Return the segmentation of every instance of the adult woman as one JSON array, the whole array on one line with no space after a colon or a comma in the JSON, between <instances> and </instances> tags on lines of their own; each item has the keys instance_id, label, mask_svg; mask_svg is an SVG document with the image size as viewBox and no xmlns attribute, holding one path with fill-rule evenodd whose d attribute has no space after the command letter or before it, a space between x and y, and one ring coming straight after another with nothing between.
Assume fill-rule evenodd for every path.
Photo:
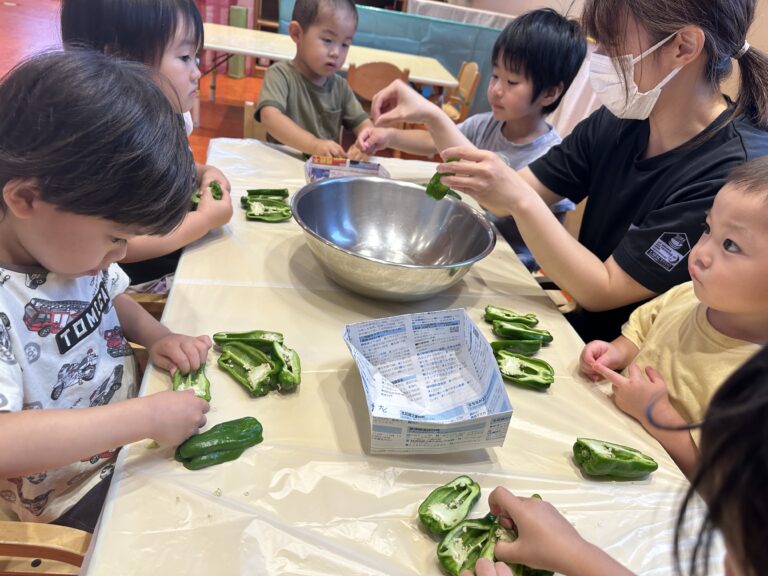
<instances>
[{"instance_id":1,"label":"adult woman","mask_svg":"<svg viewBox=\"0 0 768 576\"><path fill-rule=\"evenodd\" d=\"M581 25L600 44L590 63L593 86L605 106L576 127L573 133L549 153L519 172L509 169L496 155L464 145L443 150L443 157L463 160L439 166L439 170L456 174L443 180L448 186L470 193L487 209L500 216L513 215L528 247L547 274L580 303L584 310L570 319L585 340L614 338L634 306L688 279L687 254L701 233L706 212L730 169L754 157L768 154L768 57L745 42L746 34L754 16L755 0L586 0ZM420 104L400 86L390 86L374 99L373 111L377 125L417 120ZM547 206L565 197L577 202L589 197L578 242L554 224ZM733 59L738 59L742 84L735 104L721 94L720 83L731 71Z\"/></svg>"}]
</instances>

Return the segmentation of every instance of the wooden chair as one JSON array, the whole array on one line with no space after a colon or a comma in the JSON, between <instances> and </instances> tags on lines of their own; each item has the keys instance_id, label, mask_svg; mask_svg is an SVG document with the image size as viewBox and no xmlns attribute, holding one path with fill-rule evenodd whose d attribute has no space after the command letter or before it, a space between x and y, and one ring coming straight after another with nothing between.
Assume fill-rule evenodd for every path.
<instances>
[{"instance_id":1,"label":"wooden chair","mask_svg":"<svg viewBox=\"0 0 768 576\"><path fill-rule=\"evenodd\" d=\"M267 131L263 124L259 122L255 119L255 112L256 104L251 101L245 101L244 104L243 131L243 138L257 139L263 141L267 141Z\"/></svg>"},{"instance_id":2,"label":"wooden chair","mask_svg":"<svg viewBox=\"0 0 768 576\"><path fill-rule=\"evenodd\" d=\"M0 576L9 575L67 575L78 574L91 540L91 534L75 529L56 525L13 521L0 521Z\"/></svg>"},{"instance_id":3,"label":"wooden chair","mask_svg":"<svg viewBox=\"0 0 768 576\"><path fill-rule=\"evenodd\" d=\"M463 121L467 116L475 94L479 80L479 68L476 62L462 62L458 77L458 86L450 92L446 94L442 108L445 113L456 123Z\"/></svg>"},{"instance_id":4,"label":"wooden chair","mask_svg":"<svg viewBox=\"0 0 768 576\"><path fill-rule=\"evenodd\" d=\"M354 64L350 65L347 75L347 80L351 88L361 101L365 109L369 112L372 99L375 94L397 79L408 82L409 76L409 69L402 70L393 64L386 62L372 62L357 66Z\"/></svg>"}]
</instances>

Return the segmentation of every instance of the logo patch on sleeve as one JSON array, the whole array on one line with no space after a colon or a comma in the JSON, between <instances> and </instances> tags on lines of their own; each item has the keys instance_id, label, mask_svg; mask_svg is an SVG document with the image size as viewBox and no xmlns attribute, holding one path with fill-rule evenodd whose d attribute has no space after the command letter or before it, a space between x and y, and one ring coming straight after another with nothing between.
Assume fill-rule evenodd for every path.
<instances>
[{"instance_id":1,"label":"logo patch on sleeve","mask_svg":"<svg viewBox=\"0 0 768 576\"><path fill-rule=\"evenodd\" d=\"M662 234L645 253L649 258L667 271L674 269L689 253L691 249L687 235L684 233L678 233L668 232Z\"/></svg>"}]
</instances>

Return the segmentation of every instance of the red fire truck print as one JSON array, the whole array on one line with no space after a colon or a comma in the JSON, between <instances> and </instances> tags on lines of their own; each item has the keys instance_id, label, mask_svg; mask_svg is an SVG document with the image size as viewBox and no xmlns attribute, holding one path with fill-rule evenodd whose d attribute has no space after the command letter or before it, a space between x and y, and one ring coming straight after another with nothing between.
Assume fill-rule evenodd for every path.
<instances>
[{"instance_id":1,"label":"red fire truck print","mask_svg":"<svg viewBox=\"0 0 768 576\"><path fill-rule=\"evenodd\" d=\"M77 318L87 306L88 302L72 300L64 301L55 301L33 298L25 307L24 323L30 331L37 332L39 336L43 337L60 332L69 322Z\"/></svg>"}]
</instances>

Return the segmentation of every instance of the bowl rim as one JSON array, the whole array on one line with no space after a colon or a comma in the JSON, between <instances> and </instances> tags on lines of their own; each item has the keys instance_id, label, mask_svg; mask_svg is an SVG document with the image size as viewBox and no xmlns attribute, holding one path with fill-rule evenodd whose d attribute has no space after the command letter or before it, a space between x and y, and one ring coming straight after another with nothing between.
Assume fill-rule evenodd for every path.
<instances>
[{"instance_id":1,"label":"bowl rim","mask_svg":"<svg viewBox=\"0 0 768 576\"><path fill-rule=\"evenodd\" d=\"M302 197L317 188L331 181L342 182L357 180L362 180L374 183L383 182L394 182L400 185L425 192L425 187L412 182L375 176L344 176L342 177L326 178L306 184L292 195L290 205L294 220L298 223L302 230L323 244L346 254L370 262L379 263L402 268L426 270L437 269L452 269L470 266L483 259L495 248L497 237L494 228L482 213L458 199L448 196L439 201L458 202L478 221L490 238L488 246L479 254L470 259L451 264L439 264L429 265L398 263L363 255L338 246L318 234L307 225L299 215L296 208Z\"/></svg>"}]
</instances>

